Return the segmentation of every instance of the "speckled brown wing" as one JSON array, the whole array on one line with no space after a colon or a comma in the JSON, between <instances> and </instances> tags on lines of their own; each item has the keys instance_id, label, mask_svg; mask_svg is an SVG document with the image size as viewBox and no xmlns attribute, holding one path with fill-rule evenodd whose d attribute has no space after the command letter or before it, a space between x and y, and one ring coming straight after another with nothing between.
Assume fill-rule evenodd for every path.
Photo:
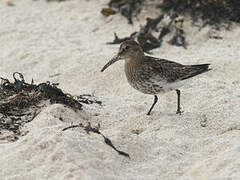
<instances>
[{"instance_id":1,"label":"speckled brown wing","mask_svg":"<svg viewBox=\"0 0 240 180\"><path fill-rule=\"evenodd\" d=\"M145 62L142 68L146 71L151 71L151 74L157 76L161 77L169 82L175 82L175 81L187 79L202 73L206 72L210 70L209 67L210 64L190 65L185 65L164 59L160 59L148 56L145 56Z\"/></svg>"}]
</instances>

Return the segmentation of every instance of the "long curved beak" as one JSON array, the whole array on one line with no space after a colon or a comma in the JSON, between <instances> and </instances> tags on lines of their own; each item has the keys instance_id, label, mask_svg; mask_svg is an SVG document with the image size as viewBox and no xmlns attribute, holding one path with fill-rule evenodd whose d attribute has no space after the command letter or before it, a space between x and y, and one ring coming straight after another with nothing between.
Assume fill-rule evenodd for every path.
<instances>
[{"instance_id":1,"label":"long curved beak","mask_svg":"<svg viewBox=\"0 0 240 180\"><path fill-rule=\"evenodd\" d=\"M112 58L101 70L101 72L102 72L111 65L121 59L121 58L120 54L118 54Z\"/></svg>"}]
</instances>

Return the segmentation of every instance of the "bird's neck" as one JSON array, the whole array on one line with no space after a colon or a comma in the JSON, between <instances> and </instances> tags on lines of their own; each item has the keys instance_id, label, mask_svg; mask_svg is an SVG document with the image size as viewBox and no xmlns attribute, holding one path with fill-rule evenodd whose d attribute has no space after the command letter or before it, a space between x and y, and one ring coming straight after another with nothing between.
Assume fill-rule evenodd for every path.
<instances>
[{"instance_id":1,"label":"bird's neck","mask_svg":"<svg viewBox=\"0 0 240 180\"><path fill-rule=\"evenodd\" d=\"M135 75L134 75L136 71L139 67L141 67L142 64L144 60L144 54L143 56L141 55L142 56L138 55L140 56L135 56L130 58L130 57L125 59L125 65L124 70L125 68L125 73L129 82L131 82Z\"/></svg>"},{"instance_id":2,"label":"bird's neck","mask_svg":"<svg viewBox=\"0 0 240 180\"><path fill-rule=\"evenodd\" d=\"M125 61L125 66L129 66L133 67L137 66L136 67L143 63L145 55L142 53L135 53L137 54L132 54L131 56L126 58Z\"/></svg>"}]
</instances>

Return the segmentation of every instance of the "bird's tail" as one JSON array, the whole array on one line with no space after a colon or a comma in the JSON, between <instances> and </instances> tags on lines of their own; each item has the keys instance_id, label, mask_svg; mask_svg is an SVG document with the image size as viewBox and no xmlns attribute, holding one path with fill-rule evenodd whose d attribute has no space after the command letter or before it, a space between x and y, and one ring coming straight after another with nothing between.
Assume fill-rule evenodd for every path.
<instances>
[{"instance_id":1,"label":"bird's tail","mask_svg":"<svg viewBox=\"0 0 240 180\"><path fill-rule=\"evenodd\" d=\"M182 79L182 80L190 78L196 76L196 75L204 73L209 71L212 70L209 66L211 65L209 64L201 64L197 65L190 65L189 68L192 73L191 73L187 76L183 78Z\"/></svg>"}]
</instances>

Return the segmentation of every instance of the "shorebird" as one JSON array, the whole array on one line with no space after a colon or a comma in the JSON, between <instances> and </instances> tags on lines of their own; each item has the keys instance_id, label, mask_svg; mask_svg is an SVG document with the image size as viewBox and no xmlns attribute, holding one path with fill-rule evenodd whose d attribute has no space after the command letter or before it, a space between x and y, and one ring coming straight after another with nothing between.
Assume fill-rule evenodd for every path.
<instances>
[{"instance_id":1,"label":"shorebird","mask_svg":"<svg viewBox=\"0 0 240 180\"><path fill-rule=\"evenodd\" d=\"M180 95L181 93L179 89L182 86L190 79L195 76L205 72L209 71L209 64L187 65L183 65L179 63L164 59L157 58L145 55L143 50L139 44L135 41L131 40L128 40L123 42L120 46L118 54L111 59L102 69L101 72L102 72L108 67L119 60L124 59L125 61L125 73L128 81L131 86L142 93L147 94L154 95L154 101L151 107L147 113L149 116L151 112L158 100L158 94L170 91L175 90L177 94L177 109L176 114L180 114L182 113L180 105Z\"/></svg>"}]
</instances>

